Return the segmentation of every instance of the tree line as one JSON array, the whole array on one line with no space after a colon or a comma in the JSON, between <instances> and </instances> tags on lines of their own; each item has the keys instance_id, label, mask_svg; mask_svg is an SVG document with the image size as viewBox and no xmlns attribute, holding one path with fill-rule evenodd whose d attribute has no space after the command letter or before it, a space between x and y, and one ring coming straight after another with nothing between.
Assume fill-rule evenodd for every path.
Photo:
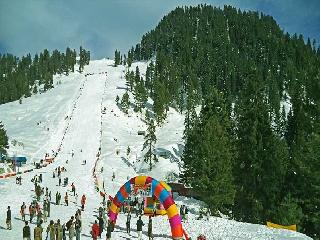
<instances>
[{"instance_id":1,"label":"tree line","mask_svg":"<svg viewBox=\"0 0 320 240\"><path fill-rule=\"evenodd\" d=\"M28 54L20 58L10 54L0 54L0 104L2 104L17 100L23 97L29 97L39 91L45 91L53 87L53 75L58 74L63 74L67 75L75 70L74 67L77 62L76 58L77 54L75 50L72 50L68 47L65 52L60 53L57 49L51 53L46 49L39 54L35 54L33 58ZM80 73L85 65L89 64L90 56L90 52L80 47L80 57L78 62Z\"/></svg>"}]
</instances>

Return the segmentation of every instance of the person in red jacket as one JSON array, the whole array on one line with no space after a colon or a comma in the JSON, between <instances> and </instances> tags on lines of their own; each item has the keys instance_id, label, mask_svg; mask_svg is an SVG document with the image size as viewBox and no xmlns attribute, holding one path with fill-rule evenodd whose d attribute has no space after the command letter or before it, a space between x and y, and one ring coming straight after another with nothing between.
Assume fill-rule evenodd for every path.
<instances>
[{"instance_id":1,"label":"person in red jacket","mask_svg":"<svg viewBox=\"0 0 320 240\"><path fill-rule=\"evenodd\" d=\"M93 240L97 240L98 237L100 233L99 225L97 224L97 220L95 220L95 222L92 226L91 235L92 233L92 238Z\"/></svg>"}]
</instances>

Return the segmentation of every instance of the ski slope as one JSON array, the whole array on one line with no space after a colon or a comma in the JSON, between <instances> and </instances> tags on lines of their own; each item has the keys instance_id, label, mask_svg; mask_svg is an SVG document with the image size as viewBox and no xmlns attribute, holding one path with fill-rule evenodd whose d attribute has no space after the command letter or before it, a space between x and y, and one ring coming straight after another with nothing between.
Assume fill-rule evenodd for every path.
<instances>
[{"instance_id":1,"label":"ski slope","mask_svg":"<svg viewBox=\"0 0 320 240\"><path fill-rule=\"evenodd\" d=\"M55 76L55 88L45 93L36 95L23 100L22 105L17 101L0 106L0 119L5 125L10 141L15 140L23 144L23 146L10 144L10 154L27 155L29 163L38 162L47 153L58 152L57 157L53 163L44 168L22 175L22 185L16 185L14 178L0 179L0 240L10 240L21 239L23 224L19 212L22 202L26 202L27 208L34 197L34 188L31 179L35 174L43 174L43 187L48 187L52 194L52 202L57 191L61 192L62 200L67 191L69 195L69 206L51 204L51 219L55 221L59 218L63 224L71 217L80 206L80 200L82 193L87 195L87 204L85 210L82 214L82 222L83 226L81 239L90 239L90 228L96 218L98 209L102 200L95 188L93 172L97 174L98 184L101 188L104 184L106 193L114 196L120 187L130 178L137 175L149 175L159 180L166 180L169 173L179 174L179 161L182 151L182 138L184 117L173 109L169 111L167 120L161 127L157 127L156 133L158 141L156 145L157 151L166 152L166 157L161 157L150 173L147 164L143 162L141 151L144 139L136 133L146 128L143 118L143 113L135 113L131 108L127 116L116 106L115 99L117 95L121 98L126 89L123 66L113 67L113 61L104 59L90 62L85 68L83 73L73 73L68 76ZM212 216L208 219L197 220L199 209L202 203L193 199L182 197L177 197L176 202L180 207L183 203L189 207L190 213L187 221L182 224L193 240L200 234L205 234L208 239L250 239L260 240L312 239L302 234L284 230L270 229L265 226L238 222ZM119 214L117 225L111 239L136 239L136 219L134 215L131 222L132 231L130 237L125 230L125 215ZM167 217L156 217L153 221L153 231L155 239L171 239L169 223ZM69 177L69 187L58 186L58 179L52 177L53 170L59 166L64 166L67 170L62 177ZM6 230L5 222L6 210L8 205L12 207L13 231ZM145 72L147 63L142 62L133 64L132 69L139 65L141 74ZM73 197L70 191L72 181L75 185L79 198ZM147 239L147 218L143 217L144 225L143 239ZM132 150L127 156L127 146ZM115 176L114 181L110 180L114 172ZM106 107L105 115L101 110ZM35 225L31 224L32 233ZM47 227L48 222L42 226ZM85 159L87 164L82 164ZM32 168L32 163L27 166ZM98 151L100 155L97 161Z\"/></svg>"}]
</instances>

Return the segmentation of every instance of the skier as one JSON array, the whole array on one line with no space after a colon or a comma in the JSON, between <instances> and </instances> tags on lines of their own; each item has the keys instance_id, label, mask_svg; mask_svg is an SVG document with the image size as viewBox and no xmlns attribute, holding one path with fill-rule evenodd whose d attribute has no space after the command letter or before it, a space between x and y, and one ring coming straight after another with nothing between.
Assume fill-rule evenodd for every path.
<instances>
[{"instance_id":1,"label":"skier","mask_svg":"<svg viewBox=\"0 0 320 240\"><path fill-rule=\"evenodd\" d=\"M98 235L99 237L100 228L99 230L99 225L97 224L97 220L95 220L95 222L92 226L91 235L92 233L92 238L93 240L97 240Z\"/></svg>"},{"instance_id":2,"label":"skier","mask_svg":"<svg viewBox=\"0 0 320 240\"><path fill-rule=\"evenodd\" d=\"M141 216L139 216L139 219L137 221L136 226L137 224L138 239L142 240L140 239L142 239L142 226L144 226L144 224L142 220L141 221Z\"/></svg>"},{"instance_id":3,"label":"skier","mask_svg":"<svg viewBox=\"0 0 320 240\"><path fill-rule=\"evenodd\" d=\"M86 202L86 197L83 193L81 200L81 210L84 211L84 207Z\"/></svg>"},{"instance_id":4,"label":"skier","mask_svg":"<svg viewBox=\"0 0 320 240\"><path fill-rule=\"evenodd\" d=\"M126 223L126 230L129 235L130 235L130 226L131 218L131 214L132 213L128 212Z\"/></svg>"},{"instance_id":5,"label":"skier","mask_svg":"<svg viewBox=\"0 0 320 240\"><path fill-rule=\"evenodd\" d=\"M49 236L49 240L55 240L55 232L54 221L52 220L50 220L50 224L48 226L46 230L47 234L46 240L47 238L48 240L48 236Z\"/></svg>"},{"instance_id":6,"label":"skier","mask_svg":"<svg viewBox=\"0 0 320 240\"><path fill-rule=\"evenodd\" d=\"M66 206L68 206L68 196L67 191L64 198Z\"/></svg>"},{"instance_id":7,"label":"skier","mask_svg":"<svg viewBox=\"0 0 320 240\"><path fill-rule=\"evenodd\" d=\"M149 217L148 230L148 234L149 240L153 240L152 227L152 219L150 215Z\"/></svg>"},{"instance_id":8,"label":"skier","mask_svg":"<svg viewBox=\"0 0 320 240\"><path fill-rule=\"evenodd\" d=\"M23 228L23 240L31 240L30 226L28 226L28 222L26 220L25 222L25 226Z\"/></svg>"},{"instance_id":9,"label":"skier","mask_svg":"<svg viewBox=\"0 0 320 240\"><path fill-rule=\"evenodd\" d=\"M21 207L20 212L23 222L24 220L25 222L25 212L26 206L24 201Z\"/></svg>"},{"instance_id":10,"label":"skier","mask_svg":"<svg viewBox=\"0 0 320 240\"><path fill-rule=\"evenodd\" d=\"M6 222L7 226L7 229L10 230L12 229L11 220L11 213L10 206L8 206Z\"/></svg>"},{"instance_id":11,"label":"skier","mask_svg":"<svg viewBox=\"0 0 320 240\"><path fill-rule=\"evenodd\" d=\"M40 223L36 225L38 226L36 228L35 226L34 233L34 240L42 240L42 234L43 230Z\"/></svg>"}]
</instances>

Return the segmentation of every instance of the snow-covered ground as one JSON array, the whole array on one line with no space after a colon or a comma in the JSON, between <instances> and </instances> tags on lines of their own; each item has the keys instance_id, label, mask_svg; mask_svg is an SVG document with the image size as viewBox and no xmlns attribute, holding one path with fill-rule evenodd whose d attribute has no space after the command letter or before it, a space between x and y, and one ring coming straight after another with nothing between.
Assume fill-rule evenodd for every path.
<instances>
[{"instance_id":1,"label":"snow-covered ground","mask_svg":"<svg viewBox=\"0 0 320 240\"><path fill-rule=\"evenodd\" d=\"M166 180L168 173L179 173L179 161L182 150L182 138L184 117L173 109L169 111L167 120L161 127L157 127L156 133L158 140L156 146L158 152L166 152L166 157L161 157L150 173L147 164L143 162L141 150L144 138L136 132L146 129L142 114L130 110L128 115L124 114L116 105L115 100L116 96L122 97L125 91L124 66L112 67L113 61L109 60L99 60L90 62L83 73L74 73L67 76L55 76L55 82L62 82L46 93L36 95L24 100L21 105L17 101L0 106L0 115L11 141L15 140L23 144L10 145L10 153L28 156L30 162L38 162L46 152L59 151L55 162L44 168L22 175L22 185L16 185L14 178L0 180L0 240L13 240L22 238L22 230L23 224L19 212L22 202L26 202L28 207L34 197L33 184L30 179L36 174L43 174L43 186L48 188L52 193L53 203L56 191L60 192L63 198L67 190L71 201L69 206L51 204L51 219L55 221L59 219L64 223L72 216L79 207L81 195L86 193L87 199L87 206L82 215L83 226L81 239L90 239L90 228L97 215L97 209L101 204L101 197L95 189L95 184L92 175L95 165L100 188L104 184L106 193L113 196L122 185L131 177L138 175L149 175L159 180ZM280 239L311 239L302 234L284 230L270 229L265 226L238 222L222 218L212 217L201 220L196 219L201 203L190 198L179 197L175 200L179 207L183 204L189 206L191 211L187 221L182 224L193 240L200 234L205 234L208 239ZM153 223L155 239L171 239L169 223L167 217L156 217ZM137 239L137 233L133 230L130 237L125 231L125 216L120 214L112 239ZM59 166L66 166L67 172L62 175L69 177L69 187L58 186L58 179L52 177L53 170ZM6 208L10 205L12 209L13 231L6 230L5 222ZM74 181L79 196L77 200L71 195L70 185ZM132 68L139 66L140 72L144 73L147 63L135 63ZM131 225L134 230L137 218L133 217ZM96 157L101 146L101 155L98 162ZM106 108L106 114L102 114L101 108ZM145 226L143 239L147 239ZM115 181L110 180L114 171ZM127 155L128 145L132 151ZM143 217L143 221L147 224L147 218ZM31 224L32 230L36 225ZM81 164L86 160L86 165Z\"/></svg>"}]
</instances>

